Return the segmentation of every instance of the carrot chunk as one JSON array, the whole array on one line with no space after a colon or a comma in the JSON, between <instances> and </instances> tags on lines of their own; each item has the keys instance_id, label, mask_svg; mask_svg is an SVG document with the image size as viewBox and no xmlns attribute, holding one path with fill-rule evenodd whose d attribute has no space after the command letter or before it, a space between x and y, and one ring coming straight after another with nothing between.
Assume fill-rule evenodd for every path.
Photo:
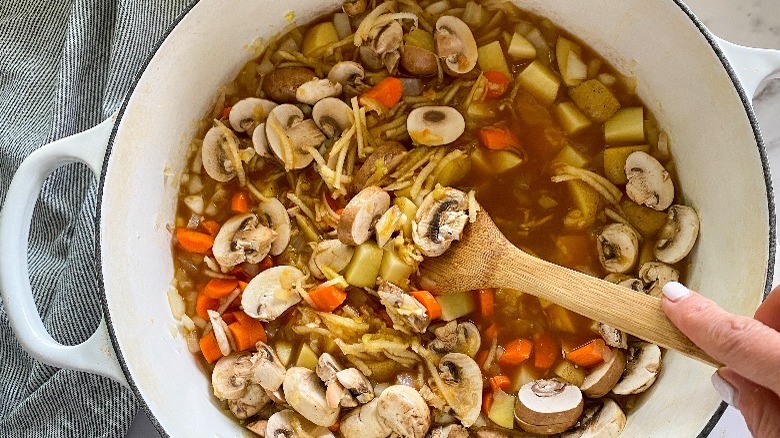
<instances>
[{"instance_id":1,"label":"carrot chunk","mask_svg":"<svg viewBox=\"0 0 780 438\"><path fill-rule=\"evenodd\" d=\"M442 316L442 309L440 305L430 292L422 290L411 292L411 295L426 308L426 312L431 320L437 319Z\"/></svg>"},{"instance_id":2,"label":"carrot chunk","mask_svg":"<svg viewBox=\"0 0 780 438\"><path fill-rule=\"evenodd\" d=\"M331 312L337 308L343 303L347 296L347 292L335 285L318 287L309 291L309 296L314 303L318 311Z\"/></svg>"},{"instance_id":3,"label":"carrot chunk","mask_svg":"<svg viewBox=\"0 0 780 438\"><path fill-rule=\"evenodd\" d=\"M219 306L219 300L212 298L208 296L203 293L198 293L196 301L196 311L197 315L205 320L209 319L207 311L210 310L216 310Z\"/></svg>"},{"instance_id":4,"label":"carrot chunk","mask_svg":"<svg viewBox=\"0 0 780 438\"><path fill-rule=\"evenodd\" d=\"M534 366L538 369L546 370L553 366L553 365L560 355L560 349L555 339L548 333L544 333L534 342Z\"/></svg>"},{"instance_id":5,"label":"carrot chunk","mask_svg":"<svg viewBox=\"0 0 780 438\"><path fill-rule=\"evenodd\" d=\"M255 319L251 318L239 319L238 312L234 312L234 315L236 315L237 321L227 326L235 339L237 350L242 351L254 348L258 342L267 342L267 336L262 323Z\"/></svg>"},{"instance_id":6,"label":"carrot chunk","mask_svg":"<svg viewBox=\"0 0 780 438\"><path fill-rule=\"evenodd\" d=\"M602 339L595 339L567 353L565 358L578 365L584 367L591 367L599 364L605 361L612 354L611 350Z\"/></svg>"},{"instance_id":7,"label":"carrot chunk","mask_svg":"<svg viewBox=\"0 0 780 438\"><path fill-rule=\"evenodd\" d=\"M217 299L221 299L227 296L239 286L239 282L235 280L220 279L214 278L207 283L203 290L203 294L211 298Z\"/></svg>"},{"instance_id":8,"label":"carrot chunk","mask_svg":"<svg viewBox=\"0 0 780 438\"><path fill-rule=\"evenodd\" d=\"M506 392L508 391L511 385L511 380L505 375L498 375L490 378L490 385L493 392L495 392L498 388Z\"/></svg>"},{"instance_id":9,"label":"carrot chunk","mask_svg":"<svg viewBox=\"0 0 780 438\"><path fill-rule=\"evenodd\" d=\"M270 268L274 267L274 261L272 257L273 256L267 255L259 264L260 270L261 272Z\"/></svg>"},{"instance_id":10,"label":"carrot chunk","mask_svg":"<svg viewBox=\"0 0 780 438\"><path fill-rule=\"evenodd\" d=\"M207 334L200 339L199 343L201 351L205 359L210 363L212 363L217 360L223 356L221 352L214 333L213 331Z\"/></svg>"},{"instance_id":11,"label":"carrot chunk","mask_svg":"<svg viewBox=\"0 0 780 438\"><path fill-rule=\"evenodd\" d=\"M508 91L510 80L508 76L502 72L493 70L490 70L483 73L483 74L488 81L486 97L491 98L497 98L502 96Z\"/></svg>"},{"instance_id":12,"label":"carrot chunk","mask_svg":"<svg viewBox=\"0 0 780 438\"><path fill-rule=\"evenodd\" d=\"M381 81L376 85L362 94L359 99L369 98L376 101L386 108L389 109L393 107L401 100L403 87L401 80L395 77L387 77Z\"/></svg>"},{"instance_id":13,"label":"carrot chunk","mask_svg":"<svg viewBox=\"0 0 780 438\"><path fill-rule=\"evenodd\" d=\"M520 141L513 133L504 127L496 126L488 126L480 129L479 134L479 138L482 144L487 148L493 150L502 150L521 147Z\"/></svg>"},{"instance_id":14,"label":"carrot chunk","mask_svg":"<svg viewBox=\"0 0 780 438\"><path fill-rule=\"evenodd\" d=\"M484 318L489 318L493 317L495 304L494 291L493 289L479 289L477 293L479 300L481 316Z\"/></svg>"},{"instance_id":15,"label":"carrot chunk","mask_svg":"<svg viewBox=\"0 0 780 438\"><path fill-rule=\"evenodd\" d=\"M250 201L249 194L244 191L240 191L235 193L231 199L231 210L238 213L245 213L249 211L249 205Z\"/></svg>"},{"instance_id":16,"label":"carrot chunk","mask_svg":"<svg viewBox=\"0 0 780 438\"><path fill-rule=\"evenodd\" d=\"M480 369L484 371L484 367L486 363L488 357L489 351L485 350L481 350L475 357L475 361L478 365Z\"/></svg>"},{"instance_id":17,"label":"carrot chunk","mask_svg":"<svg viewBox=\"0 0 780 438\"><path fill-rule=\"evenodd\" d=\"M195 253L205 254L211 249L214 243L214 236L180 227L175 230L176 237L180 246L187 251Z\"/></svg>"},{"instance_id":18,"label":"carrot chunk","mask_svg":"<svg viewBox=\"0 0 780 438\"><path fill-rule=\"evenodd\" d=\"M486 390L483 394L483 398L482 409L485 415L488 415L492 406L493 402L493 392L487 391Z\"/></svg>"},{"instance_id":19,"label":"carrot chunk","mask_svg":"<svg viewBox=\"0 0 780 438\"><path fill-rule=\"evenodd\" d=\"M221 227L219 223L214 220L207 220L200 223L201 228L205 230L209 235L216 236L217 233L218 235L219 230Z\"/></svg>"},{"instance_id":20,"label":"carrot chunk","mask_svg":"<svg viewBox=\"0 0 780 438\"><path fill-rule=\"evenodd\" d=\"M232 110L232 106L228 106L228 107L223 108L222 114L222 118L224 119L228 119L229 117L230 111Z\"/></svg>"},{"instance_id":21,"label":"carrot chunk","mask_svg":"<svg viewBox=\"0 0 780 438\"><path fill-rule=\"evenodd\" d=\"M495 323L493 323L485 330L484 335L485 333L485 338L489 340L493 340L497 338L497 327Z\"/></svg>"},{"instance_id":22,"label":"carrot chunk","mask_svg":"<svg viewBox=\"0 0 780 438\"><path fill-rule=\"evenodd\" d=\"M510 342L504 346L504 353L499 357L498 361L499 365L506 367L516 366L524 362L530 357L533 348L533 344L529 339L520 338Z\"/></svg>"}]
</instances>

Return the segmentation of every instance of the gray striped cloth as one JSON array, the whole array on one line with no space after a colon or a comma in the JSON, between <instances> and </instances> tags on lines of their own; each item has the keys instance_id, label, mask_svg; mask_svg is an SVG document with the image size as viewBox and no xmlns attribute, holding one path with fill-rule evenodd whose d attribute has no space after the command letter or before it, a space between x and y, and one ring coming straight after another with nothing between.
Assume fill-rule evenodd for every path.
<instances>
[{"instance_id":1,"label":"gray striped cloth","mask_svg":"<svg viewBox=\"0 0 780 438\"><path fill-rule=\"evenodd\" d=\"M118 109L136 74L170 24L186 8L187 0L0 0L0 200L4 199L12 176L24 158L46 143L84 130L99 123ZM32 221L28 256L35 299L45 325L57 341L72 345L84 341L92 334L100 320L99 291L97 286L94 243L97 183L85 165L70 165L56 171L45 184ZM16 342L4 309L0 305L0 437L124 437L139 406L131 392L108 379L83 373L56 369L33 360Z\"/></svg>"}]
</instances>

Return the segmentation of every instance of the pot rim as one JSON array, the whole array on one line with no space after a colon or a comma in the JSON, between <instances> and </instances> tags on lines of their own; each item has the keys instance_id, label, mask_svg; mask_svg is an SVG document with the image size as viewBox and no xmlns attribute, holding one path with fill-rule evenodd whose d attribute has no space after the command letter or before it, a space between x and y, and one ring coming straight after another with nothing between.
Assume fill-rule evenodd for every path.
<instances>
[{"instance_id":1,"label":"pot rim","mask_svg":"<svg viewBox=\"0 0 780 438\"><path fill-rule=\"evenodd\" d=\"M165 40L184 18L201 0L192 0L174 20L158 40L136 74L132 84L126 93L121 107L117 113L116 120L109 139L99 181L95 220L95 250L97 265L97 277L100 294L100 302L111 342L117 359L129 385L144 412L161 437L170 438L170 436L160 423L142 396L138 387L129 370L115 333L108 304L102 270L101 235L100 225L105 179L108 165L113 148L114 140L130 99L146 69ZM762 301L766 298L771 290L774 271L774 264L776 249L776 214L768 159L766 150L753 107L751 97L747 96L733 68L711 33L704 24L682 0L670 0L684 12L710 45L726 71L739 96L753 131L761 162L766 186L769 226L769 239L767 271ZM721 418L728 405L722 401L696 438L707 438Z\"/></svg>"}]
</instances>

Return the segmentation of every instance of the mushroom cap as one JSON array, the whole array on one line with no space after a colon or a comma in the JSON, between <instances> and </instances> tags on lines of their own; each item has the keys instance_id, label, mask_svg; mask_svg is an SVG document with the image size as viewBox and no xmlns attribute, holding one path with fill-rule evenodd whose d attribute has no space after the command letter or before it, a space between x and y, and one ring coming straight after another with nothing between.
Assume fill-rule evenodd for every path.
<instances>
[{"instance_id":1,"label":"mushroom cap","mask_svg":"<svg viewBox=\"0 0 780 438\"><path fill-rule=\"evenodd\" d=\"M299 86L317 77L311 69L304 67L284 67L275 69L266 75L263 81L263 91L271 100L281 103L297 103L296 93Z\"/></svg>"},{"instance_id":2,"label":"mushroom cap","mask_svg":"<svg viewBox=\"0 0 780 438\"><path fill-rule=\"evenodd\" d=\"M286 371L283 387L286 401L296 411L308 420L317 425L327 427L332 426L338 419L340 412L340 407L331 408L326 399L326 388L315 372L307 368L299 367L292 367Z\"/></svg>"},{"instance_id":3,"label":"mushroom cap","mask_svg":"<svg viewBox=\"0 0 780 438\"><path fill-rule=\"evenodd\" d=\"M588 397L597 398L604 396L611 391L621 377L626 367L626 356L624 351L620 349L616 349L610 359L594 368L589 372L580 388Z\"/></svg>"},{"instance_id":4,"label":"mushroom cap","mask_svg":"<svg viewBox=\"0 0 780 438\"><path fill-rule=\"evenodd\" d=\"M654 251L655 256L662 262L669 264L673 264L682 260L691 250L696 242L699 231L699 218L697 213L693 208L683 205L673 205L668 210L666 223L661 229L658 234L658 239Z\"/></svg>"},{"instance_id":5,"label":"mushroom cap","mask_svg":"<svg viewBox=\"0 0 780 438\"><path fill-rule=\"evenodd\" d=\"M266 135L270 148L281 161L285 163L285 155L291 152L285 150L282 140L274 128L270 119L274 118L279 124L292 145L292 169L300 169L306 167L312 162L313 158L303 147L310 146L317 147L325 137L311 120L304 120L304 115L300 108L291 104L282 104L273 109L269 115L269 120L265 123ZM322 137L319 140L317 133ZM307 122L311 122L310 126Z\"/></svg>"},{"instance_id":6,"label":"mushroom cap","mask_svg":"<svg viewBox=\"0 0 780 438\"><path fill-rule=\"evenodd\" d=\"M253 381L257 383L266 390L272 392L278 390L283 382L286 369L281 363L273 349L268 345L259 341L256 345L257 351L252 357L254 364L253 377Z\"/></svg>"},{"instance_id":7,"label":"mushroom cap","mask_svg":"<svg viewBox=\"0 0 780 438\"><path fill-rule=\"evenodd\" d=\"M445 71L453 75L460 75L468 73L476 66L478 55L477 44L471 30L467 24L458 18L453 16L444 15L439 18L435 25L436 30L434 36L437 56L444 59Z\"/></svg>"},{"instance_id":8,"label":"mushroom cap","mask_svg":"<svg viewBox=\"0 0 780 438\"><path fill-rule=\"evenodd\" d=\"M321 100L326 98L339 96L342 91L342 85L337 82L333 82L328 79L321 79L315 78L302 84L296 89L296 98L298 102L310 105L314 105Z\"/></svg>"},{"instance_id":9,"label":"mushroom cap","mask_svg":"<svg viewBox=\"0 0 780 438\"><path fill-rule=\"evenodd\" d=\"M349 130L354 124L354 117L352 108L341 100L335 97L327 97L318 101L314 106L312 110L312 117L315 123L322 132L329 138L336 138L340 136L342 132Z\"/></svg>"},{"instance_id":10,"label":"mushroom cap","mask_svg":"<svg viewBox=\"0 0 780 438\"><path fill-rule=\"evenodd\" d=\"M269 253L274 256L281 254L286 248L289 243L291 232L291 224L289 216L285 207L278 199L272 197L264 200L260 203L259 208L260 212L264 215L269 226L277 235L270 248Z\"/></svg>"},{"instance_id":11,"label":"mushroom cap","mask_svg":"<svg viewBox=\"0 0 780 438\"><path fill-rule=\"evenodd\" d=\"M238 132L246 132L251 135L259 124L266 120L267 116L278 104L269 100L252 97L248 97L239 101L232 106L229 115L229 121L232 128Z\"/></svg>"},{"instance_id":12,"label":"mushroom cap","mask_svg":"<svg viewBox=\"0 0 780 438\"><path fill-rule=\"evenodd\" d=\"M288 309L301 301L301 297L294 287L296 282L304 278L303 272L293 266L276 266L261 272L250 281L243 292L241 303L243 309L250 317L264 321L273 321Z\"/></svg>"},{"instance_id":13,"label":"mushroom cap","mask_svg":"<svg viewBox=\"0 0 780 438\"><path fill-rule=\"evenodd\" d=\"M601 264L607 272L614 273L624 273L630 271L636 263L639 257L639 235L631 226L623 223L613 223L604 227L597 238L597 250Z\"/></svg>"},{"instance_id":14,"label":"mushroom cap","mask_svg":"<svg viewBox=\"0 0 780 438\"><path fill-rule=\"evenodd\" d=\"M655 381L661 368L661 363L662 357L660 348L657 345L645 342L634 342L629 347L629 358L623 376L612 390L613 394L622 395L637 394L642 392L649 388Z\"/></svg>"},{"instance_id":15,"label":"mushroom cap","mask_svg":"<svg viewBox=\"0 0 780 438\"><path fill-rule=\"evenodd\" d=\"M320 279L326 278L321 269L326 266L336 272L341 272L347 267L351 260L354 253L354 247L343 243L337 239L331 239L318 242L309 260L308 266L313 276Z\"/></svg>"},{"instance_id":16,"label":"mushroom cap","mask_svg":"<svg viewBox=\"0 0 780 438\"><path fill-rule=\"evenodd\" d=\"M389 425L382 420L378 414L379 400L379 396L372 401L353 410L346 414L342 419L340 425L340 432L345 437L378 438L386 438L392 431Z\"/></svg>"},{"instance_id":17,"label":"mushroom cap","mask_svg":"<svg viewBox=\"0 0 780 438\"><path fill-rule=\"evenodd\" d=\"M352 181L352 186L354 190L361 190L368 184L377 182L378 178L390 173L396 168L407 151L405 147L400 143L392 141L381 143L374 152L366 158L366 160L358 170L355 175ZM377 175L377 168L380 164L387 172L383 172Z\"/></svg>"},{"instance_id":18,"label":"mushroom cap","mask_svg":"<svg viewBox=\"0 0 780 438\"><path fill-rule=\"evenodd\" d=\"M627 158L625 166L625 171L628 181L626 185L626 193L630 199L638 204L647 206L657 211L662 211L669 207L674 199L674 185L670 174L655 158L643 151L637 151L630 154Z\"/></svg>"},{"instance_id":19,"label":"mushroom cap","mask_svg":"<svg viewBox=\"0 0 780 438\"><path fill-rule=\"evenodd\" d=\"M335 376L339 383L351 393L357 400L361 404L366 403L374 399L375 395L371 382L368 380L364 374L355 368L349 368L337 372Z\"/></svg>"},{"instance_id":20,"label":"mushroom cap","mask_svg":"<svg viewBox=\"0 0 780 438\"><path fill-rule=\"evenodd\" d=\"M412 110L409 114L407 120L407 130L410 136L415 143L429 146L437 146L450 144L459 138L463 133L465 129L465 120L461 113L455 108L448 106L425 106Z\"/></svg>"},{"instance_id":21,"label":"mushroom cap","mask_svg":"<svg viewBox=\"0 0 780 438\"><path fill-rule=\"evenodd\" d=\"M649 295L657 297L661 295L663 286L667 283L679 280L679 271L671 266L658 262L646 262L639 268L639 277L647 285L646 290Z\"/></svg>"},{"instance_id":22,"label":"mushroom cap","mask_svg":"<svg viewBox=\"0 0 780 438\"><path fill-rule=\"evenodd\" d=\"M201 156L204 168L209 176L216 181L221 182L228 182L234 178L236 174L226 148L235 148L235 153L238 153L238 139L231 131L222 129L218 125L209 129L204 137L201 152ZM232 142L226 139L225 135L232 135Z\"/></svg>"},{"instance_id":23,"label":"mushroom cap","mask_svg":"<svg viewBox=\"0 0 780 438\"><path fill-rule=\"evenodd\" d=\"M267 256L273 243L277 237L277 233L271 229L261 225L256 214L252 213L244 213L232 217L223 224L216 236L212 250L216 260L224 272L243 262L257 263Z\"/></svg>"},{"instance_id":24,"label":"mushroom cap","mask_svg":"<svg viewBox=\"0 0 780 438\"><path fill-rule=\"evenodd\" d=\"M267 438L305 438L295 431L292 426L293 422L298 422L302 430L311 437L316 438L333 438L333 433L324 427L313 424L295 411L289 409L285 409L274 414L268 419L264 436Z\"/></svg>"},{"instance_id":25,"label":"mushroom cap","mask_svg":"<svg viewBox=\"0 0 780 438\"><path fill-rule=\"evenodd\" d=\"M627 342L627 337L626 333L618 329L603 323L598 323L598 331L602 338L603 338L607 345L617 348L625 349L628 347Z\"/></svg>"},{"instance_id":26,"label":"mushroom cap","mask_svg":"<svg viewBox=\"0 0 780 438\"><path fill-rule=\"evenodd\" d=\"M238 365L239 358L248 357L249 353L240 353L223 357L218 360L212 372L211 379L214 395L221 400L233 400L241 397L247 392L247 387L251 384L250 375L246 373L244 368Z\"/></svg>"},{"instance_id":27,"label":"mushroom cap","mask_svg":"<svg viewBox=\"0 0 780 438\"><path fill-rule=\"evenodd\" d=\"M482 404L482 374L475 360L463 353L449 353L442 357L439 363L440 374L447 385L452 388L448 401L452 404L451 408L464 427L471 427L476 421L479 415Z\"/></svg>"},{"instance_id":28,"label":"mushroom cap","mask_svg":"<svg viewBox=\"0 0 780 438\"><path fill-rule=\"evenodd\" d=\"M380 423L384 423L390 430L398 436L409 438L424 438L430 426L430 409L418 391L411 387L404 385L392 385L383 391L378 400L376 411Z\"/></svg>"},{"instance_id":29,"label":"mushroom cap","mask_svg":"<svg viewBox=\"0 0 780 438\"><path fill-rule=\"evenodd\" d=\"M424 48L410 45L405 45L401 55L401 66L410 74L417 76L430 76L436 74L439 68L438 61L436 54Z\"/></svg>"},{"instance_id":30,"label":"mushroom cap","mask_svg":"<svg viewBox=\"0 0 780 438\"><path fill-rule=\"evenodd\" d=\"M353 61L341 61L333 66L328 74L328 79L334 82L341 84L344 92L349 96L359 94L361 90L364 86L363 81L365 77L365 71L362 65Z\"/></svg>"},{"instance_id":31,"label":"mushroom cap","mask_svg":"<svg viewBox=\"0 0 780 438\"><path fill-rule=\"evenodd\" d=\"M540 379L523 385L518 393L518 399L515 405L515 417L521 427L528 432L549 434L560 433L574 425L583 411L583 398L580 389L575 386L553 379Z\"/></svg>"},{"instance_id":32,"label":"mushroom cap","mask_svg":"<svg viewBox=\"0 0 780 438\"><path fill-rule=\"evenodd\" d=\"M613 399L604 399L603 404L585 410L580 426L576 429L562 435L561 438L618 438L626 424L626 417L618 404Z\"/></svg>"},{"instance_id":33,"label":"mushroom cap","mask_svg":"<svg viewBox=\"0 0 780 438\"><path fill-rule=\"evenodd\" d=\"M370 237L373 231L373 227L375 223L390 206L390 195L384 190L375 186L370 186L365 188L353 197L345 207L340 217L337 230L339 240L343 243L349 245L359 245L367 241Z\"/></svg>"},{"instance_id":34,"label":"mushroom cap","mask_svg":"<svg viewBox=\"0 0 780 438\"><path fill-rule=\"evenodd\" d=\"M468 212L469 201L467 195L462 191L449 187L441 190L437 189L427 195L419 206L412 225L412 235L414 243L419 247L423 255L433 257L443 254L451 245L454 240L459 240L469 217Z\"/></svg>"}]
</instances>

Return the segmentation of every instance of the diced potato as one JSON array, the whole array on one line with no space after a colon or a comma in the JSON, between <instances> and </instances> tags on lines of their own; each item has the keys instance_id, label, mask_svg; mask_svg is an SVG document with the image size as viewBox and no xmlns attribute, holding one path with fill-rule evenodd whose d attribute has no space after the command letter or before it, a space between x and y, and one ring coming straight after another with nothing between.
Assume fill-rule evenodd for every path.
<instances>
[{"instance_id":1,"label":"diced potato","mask_svg":"<svg viewBox=\"0 0 780 438\"><path fill-rule=\"evenodd\" d=\"M632 153L638 151L649 152L650 148L648 145L637 145L633 146L629 146L609 147L604 150L604 173L605 177L615 184L622 185L627 183L627 178L625 170L625 166L628 156Z\"/></svg>"},{"instance_id":2,"label":"diced potato","mask_svg":"<svg viewBox=\"0 0 780 438\"><path fill-rule=\"evenodd\" d=\"M471 168L471 160L468 155L463 155L453 160L442 168L436 177L436 181L443 186L452 186L459 182L467 175Z\"/></svg>"},{"instance_id":3,"label":"diced potato","mask_svg":"<svg viewBox=\"0 0 780 438\"><path fill-rule=\"evenodd\" d=\"M576 333L576 328L570 312L564 308L556 304L554 304L545 309L545 311L551 322L552 327L559 332L572 333Z\"/></svg>"},{"instance_id":4,"label":"diced potato","mask_svg":"<svg viewBox=\"0 0 780 438\"><path fill-rule=\"evenodd\" d=\"M285 341L278 341L275 345L275 350L276 354L280 361L285 367L289 366L292 358L293 352L293 344L289 342Z\"/></svg>"},{"instance_id":5,"label":"diced potato","mask_svg":"<svg viewBox=\"0 0 780 438\"><path fill-rule=\"evenodd\" d=\"M536 49L522 34L515 32L511 38L507 52L507 53L513 60L517 61L536 58L537 53Z\"/></svg>"},{"instance_id":6,"label":"diced potato","mask_svg":"<svg viewBox=\"0 0 780 438\"><path fill-rule=\"evenodd\" d=\"M589 158L581 152L576 149L568 144L555 156L552 161L565 163L578 168L582 168L589 162Z\"/></svg>"},{"instance_id":7,"label":"diced potato","mask_svg":"<svg viewBox=\"0 0 780 438\"><path fill-rule=\"evenodd\" d=\"M600 196L597 191L587 184L579 180L571 180L566 182L568 186L571 198L575 206L582 212L584 221L591 223L595 218L599 210Z\"/></svg>"},{"instance_id":8,"label":"diced potato","mask_svg":"<svg viewBox=\"0 0 780 438\"><path fill-rule=\"evenodd\" d=\"M570 53L574 53L578 58L581 54L581 47L577 44L566 38L558 36L556 43L556 57L559 71L566 85L571 86L579 84L581 81L572 82L568 77L568 64L570 56Z\"/></svg>"},{"instance_id":9,"label":"diced potato","mask_svg":"<svg viewBox=\"0 0 780 438\"><path fill-rule=\"evenodd\" d=\"M385 251L381 263L379 274L379 276L385 280L401 287L406 287L408 280L414 269L413 267L407 264L398 256L396 252L391 250L392 251Z\"/></svg>"},{"instance_id":10,"label":"diced potato","mask_svg":"<svg viewBox=\"0 0 780 438\"><path fill-rule=\"evenodd\" d=\"M312 349L308 344L304 343L301 347L296 363L296 367L303 367L315 371L318 360L318 356Z\"/></svg>"},{"instance_id":11,"label":"diced potato","mask_svg":"<svg viewBox=\"0 0 780 438\"><path fill-rule=\"evenodd\" d=\"M586 376L585 370L576 366L576 365L566 359L558 363L552 370L557 376L570 383L578 387L583 384Z\"/></svg>"},{"instance_id":12,"label":"diced potato","mask_svg":"<svg viewBox=\"0 0 780 438\"><path fill-rule=\"evenodd\" d=\"M484 173L496 174L506 172L519 166L525 161L519 154L509 150L497 151L493 151L482 148L477 148L470 156L473 165L480 169Z\"/></svg>"},{"instance_id":13,"label":"diced potato","mask_svg":"<svg viewBox=\"0 0 780 438\"><path fill-rule=\"evenodd\" d=\"M395 198L394 203L396 205L400 208L402 213L407 216L407 222L403 226L403 234L406 239L412 239L412 223L417 211L418 207L410 198L401 196ZM396 191L396 195L398 194Z\"/></svg>"},{"instance_id":14,"label":"diced potato","mask_svg":"<svg viewBox=\"0 0 780 438\"><path fill-rule=\"evenodd\" d=\"M373 287L379 274L384 252L374 241L368 241L355 248L354 254L349 264L346 269L344 276L347 282L351 285L359 287Z\"/></svg>"},{"instance_id":15,"label":"diced potato","mask_svg":"<svg viewBox=\"0 0 780 438\"><path fill-rule=\"evenodd\" d=\"M548 44L547 41L538 28L533 28L531 31L524 35L527 40L533 45L537 52L537 60L547 67L551 67L551 48Z\"/></svg>"},{"instance_id":16,"label":"diced potato","mask_svg":"<svg viewBox=\"0 0 780 438\"><path fill-rule=\"evenodd\" d=\"M498 108L494 101L476 101L470 103L466 111L466 116L469 121L475 120L494 119L498 114Z\"/></svg>"},{"instance_id":17,"label":"diced potato","mask_svg":"<svg viewBox=\"0 0 780 438\"><path fill-rule=\"evenodd\" d=\"M465 6L465 10L460 18L473 29L478 28L485 24L490 17L481 5L470 0Z\"/></svg>"},{"instance_id":18,"label":"diced potato","mask_svg":"<svg viewBox=\"0 0 780 438\"><path fill-rule=\"evenodd\" d=\"M665 225L667 218L667 213L654 210L645 206L634 203L630 200L626 199L621 204L624 216L633 227L644 237L653 237Z\"/></svg>"},{"instance_id":19,"label":"diced potato","mask_svg":"<svg viewBox=\"0 0 780 438\"><path fill-rule=\"evenodd\" d=\"M522 87L537 99L541 103L545 105L551 105L557 97L560 86L560 81L554 72L537 60L531 63L522 71L518 74L517 79Z\"/></svg>"},{"instance_id":20,"label":"diced potato","mask_svg":"<svg viewBox=\"0 0 780 438\"><path fill-rule=\"evenodd\" d=\"M515 394L525 384L535 381L541 377L541 373L535 369L531 361L527 361L515 370L510 376L511 383L510 392Z\"/></svg>"},{"instance_id":21,"label":"diced potato","mask_svg":"<svg viewBox=\"0 0 780 438\"><path fill-rule=\"evenodd\" d=\"M577 54L572 51L568 55L568 59L566 75L564 77L568 84L566 85L577 85L587 78L587 66Z\"/></svg>"},{"instance_id":22,"label":"diced potato","mask_svg":"<svg viewBox=\"0 0 780 438\"><path fill-rule=\"evenodd\" d=\"M597 80L592 79L584 82L568 90L571 100L589 117L596 122L605 122L615 114L620 108L620 103L610 90L603 84Z\"/></svg>"},{"instance_id":23,"label":"diced potato","mask_svg":"<svg viewBox=\"0 0 780 438\"><path fill-rule=\"evenodd\" d=\"M476 309L476 304L475 297L472 291L468 291L464 292L444 295L440 295L435 297L442 310L442 315L441 320L446 321L450 321L469 314Z\"/></svg>"},{"instance_id":24,"label":"diced potato","mask_svg":"<svg viewBox=\"0 0 780 438\"><path fill-rule=\"evenodd\" d=\"M420 28L416 28L404 35L404 40L405 44L418 47L423 48L431 52L435 52L434 39L432 34Z\"/></svg>"},{"instance_id":25,"label":"diced potato","mask_svg":"<svg viewBox=\"0 0 780 438\"><path fill-rule=\"evenodd\" d=\"M571 102L568 101L557 104L554 109L554 112L560 124L561 124L568 135L575 135L590 126L593 123Z\"/></svg>"},{"instance_id":26,"label":"diced potato","mask_svg":"<svg viewBox=\"0 0 780 438\"><path fill-rule=\"evenodd\" d=\"M324 22L313 26L306 31L303 40L302 53L307 57L317 50L339 41L338 35L335 26L332 22Z\"/></svg>"},{"instance_id":27,"label":"diced potato","mask_svg":"<svg viewBox=\"0 0 780 438\"><path fill-rule=\"evenodd\" d=\"M488 418L499 426L504 428L511 429L514 427L514 408L516 400L515 396L510 395L499 389L495 392L492 404L488 413Z\"/></svg>"},{"instance_id":28,"label":"diced potato","mask_svg":"<svg viewBox=\"0 0 780 438\"><path fill-rule=\"evenodd\" d=\"M645 141L644 118L644 114L643 107L631 107L624 108L615 113L612 118L605 122L604 128L605 140L607 144L634 143L640 143Z\"/></svg>"},{"instance_id":29,"label":"diced potato","mask_svg":"<svg viewBox=\"0 0 780 438\"><path fill-rule=\"evenodd\" d=\"M478 66L483 71L498 71L504 74L509 78L511 77L511 73L508 67L504 54L504 52L499 41L494 41L486 45L478 48Z\"/></svg>"}]
</instances>

